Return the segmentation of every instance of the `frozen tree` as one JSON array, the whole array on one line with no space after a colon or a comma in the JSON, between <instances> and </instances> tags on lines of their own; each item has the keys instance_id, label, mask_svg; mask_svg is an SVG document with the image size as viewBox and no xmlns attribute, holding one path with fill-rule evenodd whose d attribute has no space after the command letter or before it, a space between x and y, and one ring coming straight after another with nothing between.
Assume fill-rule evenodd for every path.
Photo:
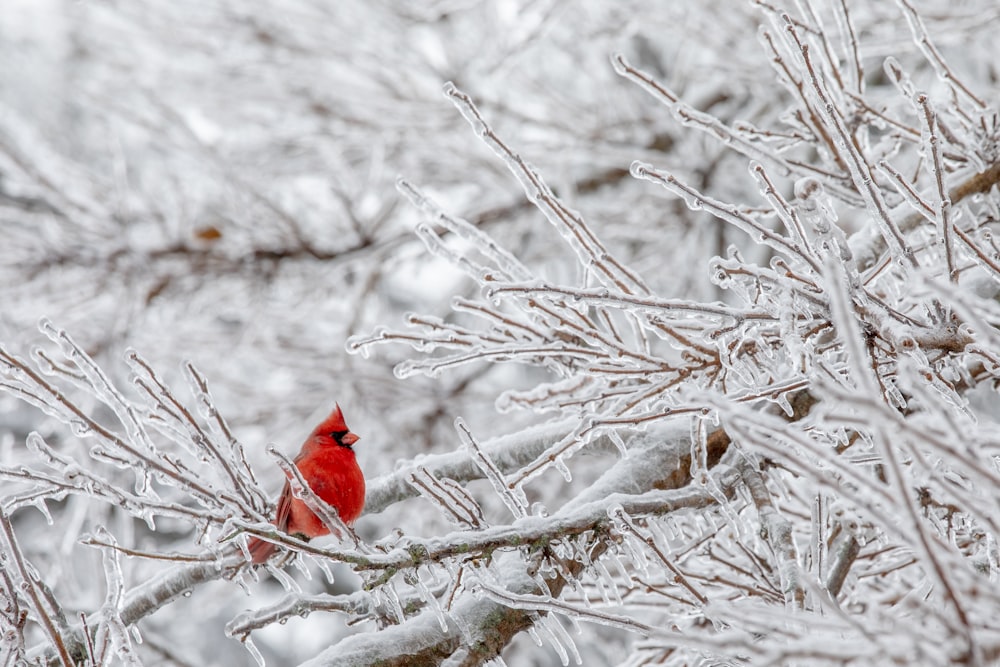
<instances>
[{"instance_id":1,"label":"frozen tree","mask_svg":"<svg viewBox=\"0 0 1000 667\"><path fill-rule=\"evenodd\" d=\"M21 8L50 21L53 44L32 37L27 13L0 30L5 56L24 58L30 81L8 66L0 79L0 206L5 240L0 258L0 479L0 659L8 665L216 664L393 665L993 664L1000 660L998 419L1000 251L993 236L1000 213L995 29L1000 11L987 2L666 3L439 2L419 8L399 3L70 3L54 0ZM335 399L344 405L369 482L365 513L352 531L302 481L288 454ZM272 527L274 495L284 478L338 536L305 543ZM281 554L262 567L249 564L245 544L252 535L281 544Z\"/></svg>"}]
</instances>

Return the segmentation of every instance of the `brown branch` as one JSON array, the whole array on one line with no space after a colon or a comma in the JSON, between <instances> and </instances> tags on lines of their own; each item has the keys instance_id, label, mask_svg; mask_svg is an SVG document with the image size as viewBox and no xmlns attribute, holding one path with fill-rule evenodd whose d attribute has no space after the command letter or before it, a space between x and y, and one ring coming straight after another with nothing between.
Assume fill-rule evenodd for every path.
<instances>
[{"instance_id":1,"label":"brown branch","mask_svg":"<svg viewBox=\"0 0 1000 667\"><path fill-rule=\"evenodd\" d=\"M826 581L826 588L834 598L838 596L850 569L861 551L861 546L854 536L845 530L832 547L833 557L832 563L828 571Z\"/></svg>"},{"instance_id":2,"label":"brown branch","mask_svg":"<svg viewBox=\"0 0 1000 667\"><path fill-rule=\"evenodd\" d=\"M988 192L995 185L1000 183L1000 162L996 162L985 169L970 176L948 190L948 199L953 207L971 195ZM874 266L885 251L886 245L884 238L867 230L862 230L851 236L851 246L858 264L859 271L865 271ZM898 227L901 232L908 232L924 224L927 218L924 212L917 210L906 215L899 220Z\"/></svg>"},{"instance_id":3,"label":"brown branch","mask_svg":"<svg viewBox=\"0 0 1000 667\"><path fill-rule=\"evenodd\" d=\"M4 537L5 547L2 552L10 556L21 580L20 589L27 594L35 613L35 621L41 625L44 631L48 636L64 667L72 667L77 663L70 655L81 655L83 647L71 637L67 640L53 622L49 612L40 598L39 587L41 583L33 577L25 560L20 548L8 515L0 508L0 533Z\"/></svg>"}]
</instances>

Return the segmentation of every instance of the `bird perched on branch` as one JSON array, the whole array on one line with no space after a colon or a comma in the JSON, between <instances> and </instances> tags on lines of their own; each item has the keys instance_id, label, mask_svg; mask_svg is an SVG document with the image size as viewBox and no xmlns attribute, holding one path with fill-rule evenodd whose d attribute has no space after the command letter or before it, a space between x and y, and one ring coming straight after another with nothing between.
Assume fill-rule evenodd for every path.
<instances>
[{"instance_id":1,"label":"bird perched on branch","mask_svg":"<svg viewBox=\"0 0 1000 667\"><path fill-rule=\"evenodd\" d=\"M359 438L347 428L340 406L336 404L334 410L307 438L294 462L313 493L336 510L341 520L350 525L362 513L365 497L365 479L357 462L353 446ZM300 539L306 540L331 533L330 529L303 501L293 495L290 482L286 481L279 499L274 524L278 529ZM277 545L255 537L249 540L248 547L253 563L260 564L269 559L278 549Z\"/></svg>"}]
</instances>

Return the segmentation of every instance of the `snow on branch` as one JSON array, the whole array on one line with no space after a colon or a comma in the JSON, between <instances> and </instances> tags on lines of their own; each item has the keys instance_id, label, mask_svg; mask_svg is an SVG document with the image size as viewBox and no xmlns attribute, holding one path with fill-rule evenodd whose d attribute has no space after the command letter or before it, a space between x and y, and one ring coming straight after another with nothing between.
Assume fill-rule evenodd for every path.
<instances>
[{"instance_id":1,"label":"snow on branch","mask_svg":"<svg viewBox=\"0 0 1000 667\"><path fill-rule=\"evenodd\" d=\"M260 358L257 337L276 341L260 364L282 366L249 415L224 414L213 396L237 382L256 383L256 360L229 371L184 361L176 377L131 348L112 362L45 318L39 346L0 345L0 390L39 420L0 445L18 456L0 462L0 633L7 662L140 664L150 649L141 638L187 594L214 583L227 633L261 663L279 655L269 637L311 637L309 665L501 664L533 660L532 640L564 664L616 659L623 664L990 664L1000 658L1000 488L997 387L1000 382L1000 200L1000 117L972 55L951 47L975 16L919 9L907 0L879 8L840 0L775 4L757 0L696 38L750 43L687 74L682 67L699 53L643 46L643 22L630 19L627 40L610 19L582 40L571 17L545 4L519 7L531 21L506 43L474 44L475 65L463 70L440 31L474 9L369 9L393 28L417 26L412 50L430 63L419 75L380 71L388 50L321 58L367 86L333 105L319 89L296 101L318 116L294 131L366 136L348 152L369 156L362 166L327 150L300 180L333 170L346 181L316 187L336 205L295 214L302 192L271 187L225 156L232 136L146 91L148 115L220 173L250 213L232 225L252 235L229 255L209 248L233 232L208 225L193 244L160 245L142 256L255 274L254 295L276 309L274 330L218 315ZM277 448L263 469L232 425L267 426L286 408L268 397L283 391L292 401L329 388L310 373L337 355L346 334L351 360L338 380L362 398L381 441L358 456L370 466L364 517L348 528ZM533 51L551 40L572 54L615 51L598 86L601 98L630 109L594 127L552 100L537 109L522 105L525 89L489 88L502 67L531 78L553 65ZM94 234L115 237L98 196L75 196L70 176L50 180L1 135L0 165L47 205L0 185L0 204L41 216L57 229L74 215L96 219ZM55 523L73 527L59 547L66 563L100 562L103 589L84 595L65 585L78 571L38 566L39 554L25 551L21 516ZM306 541L276 528L262 472L283 481L333 532L329 540ZM266 29L240 14L253 39L291 59L329 41L324 31ZM415 124L442 156L478 150L487 158L408 160L387 138ZM247 562L247 536L276 543L282 554L259 568ZM411 314L365 301L401 293L426 305ZM406 96L456 69L441 101ZM318 614L337 614L349 628L339 635L311 632ZM297 276L307 288L288 291L288 258L322 267ZM146 307L181 277L168 271L145 294ZM329 277L329 261L361 256L374 260ZM385 183L363 180L386 163L408 172ZM329 220L345 220L346 243L327 247ZM418 275L449 275L438 284L395 272L410 261ZM380 199L393 182L406 213ZM331 17L302 5L312 24L328 26ZM671 9L642 9L666 25ZM113 267L115 253L101 251L98 264ZM455 132L455 118L466 120L474 132ZM385 377L363 372L385 362Z\"/></svg>"},{"instance_id":2,"label":"snow on branch","mask_svg":"<svg viewBox=\"0 0 1000 667\"><path fill-rule=\"evenodd\" d=\"M883 622L901 610L852 605L881 589L867 573L885 571L929 590L926 602L911 603L941 631L909 640L921 655L978 660L990 631L978 627L971 611L996 593L974 600L984 557L996 569L995 514L973 499L994 497L993 446L978 438L968 391L992 383L999 367L991 348L997 319L994 305L948 286L977 271L997 280L989 244L995 204L968 201L995 185L981 130L995 112L958 81L954 100L939 102L915 90L901 65L886 61L899 92L894 105L870 101L857 16L845 3L835 3L828 15L804 6L800 15L762 2L762 41L788 97L787 127L731 124L682 100L682 95L620 55L611 58L616 71L659 99L683 125L701 130L744 156L759 202L730 202L703 191L669 168L646 161L633 162L631 175L666 187L695 214L704 211L746 233L752 246L775 253L768 265L757 265L736 248L712 263L713 281L732 295L725 305L664 298L651 291L649 280L625 272L584 216L564 208L533 167L494 128L470 96L449 85L444 92L518 179L528 197L568 240L583 268L598 268L576 284L542 279L529 267L514 274L472 263L471 256L501 258L496 242L478 231L443 253L443 239L421 228L427 248L468 269L483 297L455 302L456 321L410 316L411 330L354 338L353 350L399 341L416 349L419 359L402 362L397 372L431 374L473 362L535 364L547 369L553 379L527 391L504 393L498 408L579 413L579 423L517 471L485 470L498 497L527 492L552 469L571 482L580 457L597 435L622 444L619 464L650 454L622 431L654 431L666 424L686 424L690 438L683 467L717 503L745 564L738 567L714 540L707 549L713 563L735 568L747 578L731 590L753 590L763 603L780 602L808 614L839 613L846 627ZM717 624L738 608L720 602L717 582L689 559L680 564L658 548L657 532L676 519L646 508L639 524L624 503L614 547L591 529L587 558L568 545L556 549L555 582L575 581L574 561L603 572L612 552L630 554L624 570L632 581L654 571L684 591L671 594ZM558 614L648 635L654 625L617 612L630 606L629 584L602 573L592 582L525 589L509 578L480 585L490 604L534 614L531 621L563 657L573 652L543 618ZM515 514L509 526L490 525L419 546L394 567L452 556L459 544L480 550L524 538L552 537L531 527L567 515L559 509L544 519ZM778 611L756 623L732 622L759 639L749 655L791 656L805 650L810 622L798 625ZM745 461L735 488L699 477L698 467L717 469L721 451ZM944 81L950 70L905 1L901 6L922 51ZM734 656L734 635L685 628L684 636ZM615 611L589 612L587 589L600 590ZM409 184L409 197L436 220L456 220L423 200ZM625 502L599 481L591 489L604 503ZM869 649L890 661L896 649L875 639ZM892 136L876 143L865 132L880 127ZM566 601L570 589L585 602L581 609ZM915 554L909 562L892 561L896 551ZM961 174L968 165L981 171L971 178Z\"/></svg>"}]
</instances>

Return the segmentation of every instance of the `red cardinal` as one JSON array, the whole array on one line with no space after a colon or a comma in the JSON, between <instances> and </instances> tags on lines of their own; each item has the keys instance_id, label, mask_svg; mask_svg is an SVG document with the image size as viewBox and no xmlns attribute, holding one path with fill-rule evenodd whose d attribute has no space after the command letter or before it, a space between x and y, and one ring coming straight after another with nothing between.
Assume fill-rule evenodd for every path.
<instances>
[{"instance_id":1,"label":"red cardinal","mask_svg":"<svg viewBox=\"0 0 1000 667\"><path fill-rule=\"evenodd\" d=\"M348 430L339 405L335 405L334 410L312 433L303 445L301 451L294 461L303 478L318 497L337 510L341 520L350 525L362 512L365 496L365 481L351 446L360 438ZM294 497L287 480L279 499L274 524L278 529L303 540L327 534L331 531L308 507L302 500ZM247 545L254 564L264 563L277 549L277 545L253 537Z\"/></svg>"}]
</instances>

